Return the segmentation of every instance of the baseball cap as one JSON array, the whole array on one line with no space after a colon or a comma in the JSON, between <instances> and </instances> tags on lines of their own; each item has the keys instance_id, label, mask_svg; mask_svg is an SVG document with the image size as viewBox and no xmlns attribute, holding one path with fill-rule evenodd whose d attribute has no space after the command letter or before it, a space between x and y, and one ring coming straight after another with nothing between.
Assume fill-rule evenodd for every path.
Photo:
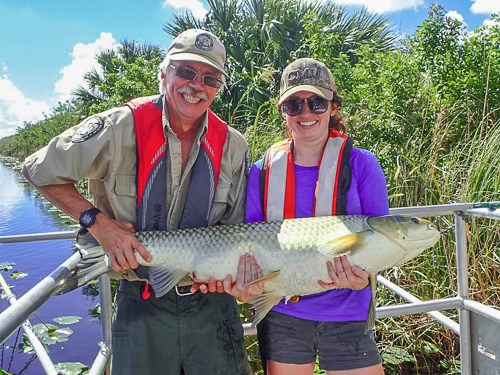
<instances>
[{"instance_id":1,"label":"baseball cap","mask_svg":"<svg viewBox=\"0 0 500 375\"><path fill-rule=\"evenodd\" d=\"M301 58L294 61L287 66L283 72L280 83L280 93L279 104L283 103L291 95L300 91L307 91L318 95L328 100L332 100L336 89L333 76L330 70L324 64L312 58Z\"/></svg>"},{"instance_id":2,"label":"baseball cap","mask_svg":"<svg viewBox=\"0 0 500 375\"><path fill-rule=\"evenodd\" d=\"M225 48L220 39L213 34L205 30L197 29L188 29L177 36L172 42L167 53L167 57L172 61L177 61L181 60L186 61L193 61L205 63L217 69L226 76L228 76L224 69L224 65L226 58L226 53Z\"/></svg>"}]
</instances>

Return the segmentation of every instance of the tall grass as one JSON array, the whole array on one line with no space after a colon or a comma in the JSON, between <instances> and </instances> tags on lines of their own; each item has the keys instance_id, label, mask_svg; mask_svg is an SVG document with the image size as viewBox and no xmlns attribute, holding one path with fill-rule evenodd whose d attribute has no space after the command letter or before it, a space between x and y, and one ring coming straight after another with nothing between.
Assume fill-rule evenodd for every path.
<instances>
[{"instance_id":1,"label":"tall grass","mask_svg":"<svg viewBox=\"0 0 500 375\"><path fill-rule=\"evenodd\" d=\"M450 128L456 126L455 116L446 116L439 112L430 141L426 146L416 147L417 139L410 139L404 150L395 160L395 173L386 172L391 195L391 205L395 207L423 204L441 204L452 201L463 202L487 202L500 200L500 121L486 125L479 123L476 127L470 126L471 132L464 131L460 140L451 150L446 144ZM424 314L380 320L376 328L377 337L387 367L395 373L454 374L459 372L459 338ZM438 246L400 268L384 272L385 277L400 285L413 294L424 300L457 296L455 239L453 231L446 231L454 225L449 217L434 218L445 232ZM470 298L492 306L500 306L500 222L482 218L468 218L467 230ZM378 303L384 305L403 302L383 288L379 288ZM456 310L444 312L456 319Z\"/></svg>"}]
</instances>

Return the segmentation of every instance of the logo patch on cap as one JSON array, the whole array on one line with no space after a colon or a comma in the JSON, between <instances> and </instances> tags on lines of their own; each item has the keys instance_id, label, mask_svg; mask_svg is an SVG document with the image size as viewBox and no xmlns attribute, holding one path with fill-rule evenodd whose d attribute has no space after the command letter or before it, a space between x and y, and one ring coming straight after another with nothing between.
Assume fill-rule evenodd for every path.
<instances>
[{"instance_id":1,"label":"logo patch on cap","mask_svg":"<svg viewBox=\"0 0 500 375\"><path fill-rule=\"evenodd\" d=\"M195 46L200 49L205 51L209 51L213 49L213 41L210 35L208 34L199 34L196 38L195 42Z\"/></svg>"},{"instance_id":2,"label":"logo patch on cap","mask_svg":"<svg viewBox=\"0 0 500 375\"><path fill-rule=\"evenodd\" d=\"M290 86L295 86L307 84L317 86L324 87L328 89L330 84L330 81L325 71L319 67L306 67L293 70L289 72L287 77Z\"/></svg>"},{"instance_id":3,"label":"logo patch on cap","mask_svg":"<svg viewBox=\"0 0 500 375\"><path fill-rule=\"evenodd\" d=\"M83 142L89 139L99 133L104 127L104 119L99 116L94 116L89 118L76 130L71 139L73 143L78 143Z\"/></svg>"}]
</instances>

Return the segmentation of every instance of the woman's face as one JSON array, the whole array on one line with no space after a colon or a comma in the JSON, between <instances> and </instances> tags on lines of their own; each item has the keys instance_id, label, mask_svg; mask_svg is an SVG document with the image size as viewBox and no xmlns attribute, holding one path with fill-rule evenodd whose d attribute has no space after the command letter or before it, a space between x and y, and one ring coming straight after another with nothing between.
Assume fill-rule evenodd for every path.
<instances>
[{"instance_id":1,"label":"woman's face","mask_svg":"<svg viewBox=\"0 0 500 375\"><path fill-rule=\"evenodd\" d=\"M335 112L332 102L307 91L300 91L289 97L282 105L282 115L286 122L287 127L289 128L295 141L319 141L324 139L328 136L329 130L329 124L330 118ZM301 106L302 110L297 115L293 115L298 112ZM312 106L314 111L310 111Z\"/></svg>"}]
</instances>

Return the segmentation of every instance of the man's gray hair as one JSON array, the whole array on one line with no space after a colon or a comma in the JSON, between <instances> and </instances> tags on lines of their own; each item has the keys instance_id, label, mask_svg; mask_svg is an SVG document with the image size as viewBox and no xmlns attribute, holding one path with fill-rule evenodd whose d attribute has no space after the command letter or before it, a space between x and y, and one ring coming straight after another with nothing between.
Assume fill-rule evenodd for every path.
<instances>
[{"instance_id":1,"label":"man's gray hair","mask_svg":"<svg viewBox=\"0 0 500 375\"><path fill-rule=\"evenodd\" d=\"M167 69L170 64L170 59L168 56L160 63L158 73L159 90L160 94L165 94L166 88L162 79L162 71L165 77L167 73Z\"/></svg>"}]
</instances>

